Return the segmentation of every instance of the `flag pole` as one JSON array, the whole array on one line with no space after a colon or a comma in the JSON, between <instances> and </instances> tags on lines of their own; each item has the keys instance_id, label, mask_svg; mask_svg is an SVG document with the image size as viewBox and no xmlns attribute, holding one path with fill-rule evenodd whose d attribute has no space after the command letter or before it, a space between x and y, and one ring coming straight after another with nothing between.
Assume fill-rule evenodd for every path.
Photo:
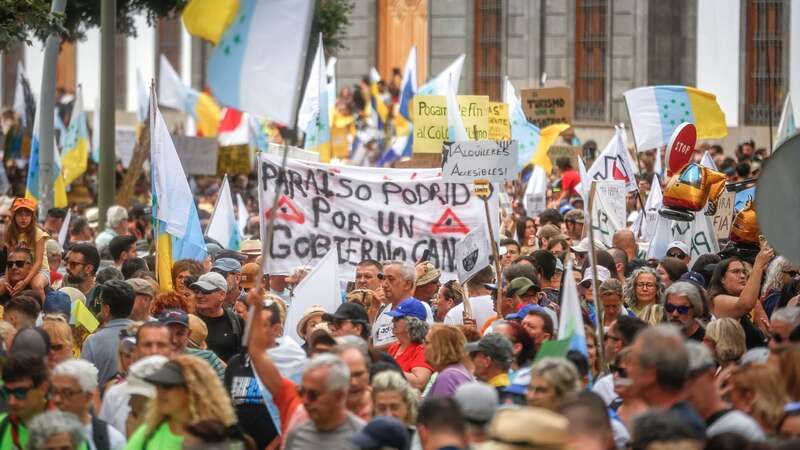
<instances>
[{"instance_id":1,"label":"flag pole","mask_svg":"<svg viewBox=\"0 0 800 450\"><path fill-rule=\"evenodd\" d=\"M594 304L596 313L596 323L597 321L596 332L598 341L598 345L596 345L597 355L600 361L601 368L605 368L606 364L603 345L604 339L604 331L603 327L604 313L603 305L598 299L599 294L597 280L597 263L592 216L592 210L596 189L596 181L592 180L589 194L589 209L588 220L589 230L588 234L590 247L592 278L592 300Z\"/></svg>"},{"instance_id":2,"label":"flag pole","mask_svg":"<svg viewBox=\"0 0 800 450\"><path fill-rule=\"evenodd\" d=\"M484 206L485 216L487 224L496 274L496 280L498 287L496 296L495 307L497 316L500 320L503 317L501 308L503 300L502 290L499 287L501 279L502 273L500 269L499 255L496 241L494 236L490 212L488 203L488 199L491 194L491 184L486 180L475 180L473 187L475 194L483 200Z\"/></svg>"},{"instance_id":3,"label":"flag pole","mask_svg":"<svg viewBox=\"0 0 800 450\"><path fill-rule=\"evenodd\" d=\"M645 212L646 208L641 195L638 182L635 178L634 174L632 174L636 185L637 199L641 209L639 216L642 216ZM631 120L631 131L633 138L634 153L636 158L637 169L639 169L640 163L639 153L638 148L636 143L635 132L634 128ZM628 114L629 120L631 116L631 112L626 98L623 96ZM642 227L640 225L638 232L637 240L641 238L641 231ZM656 157L658 157L658 150L656 153ZM628 151L627 147L624 151ZM660 176L659 181L660 183Z\"/></svg>"}]
</instances>

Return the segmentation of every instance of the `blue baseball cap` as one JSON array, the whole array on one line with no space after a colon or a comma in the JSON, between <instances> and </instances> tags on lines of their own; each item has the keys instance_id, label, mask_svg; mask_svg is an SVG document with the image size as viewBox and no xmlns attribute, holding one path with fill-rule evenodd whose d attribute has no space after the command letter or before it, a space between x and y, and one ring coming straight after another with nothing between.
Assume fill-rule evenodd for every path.
<instances>
[{"instance_id":1,"label":"blue baseball cap","mask_svg":"<svg viewBox=\"0 0 800 450\"><path fill-rule=\"evenodd\" d=\"M386 314L394 318L411 317L415 317L421 320L426 320L427 314L426 310L421 301L411 298L400 303L396 309L386 312Z\"/></svg>"},{"instance_id":2,"label":"blue baseball cap","mask_svg":"<svg viewBox=\"0 0 800 450\"><path fill-rule=\"evenodd\" d=\"M227 273L236 273L241 272L241 266L240 262L232 258L223 257L225 258L220 258L214 261L213 265L211 270L215 270L220 271Z\"/></svg>"},{"instance_id":3,"label":"blue baseball cap","mask_svg":"<svg viewBox=\"0 0 800 450\"><path fill-rule=\"evenodd\" d=\"M391 417L375 417L359 432L353 436L352 440L360 449L372 449L389 448L403 450L409 449L410 439L408 431L405 425L400 421Z\"/></svg>"},{"instance_id":4,"label":"blue baseball cap","mask_svg":"<svg viewBox=\"0 0 800 450\"><path fill-rule=\"evenodd\" d=\"M697 286L697 287L706 288L706 281L704 276L700 272L689 271L681 275L679 281L684 281L689 282Z\"/></svg>"},{"instance_id":5,"label":"blue baseball cap","mask_svg":"<svg viewBox=\"0 0 800 450\"><path fill-rule=\"evenodd\" d=\"M540 310L546 312L544 307L537 305L531 304L527 304L521 308L515 313L506 315L504 320L520 320L526 317L529 311L536 310Z\"/></svg>"}]
</instances>

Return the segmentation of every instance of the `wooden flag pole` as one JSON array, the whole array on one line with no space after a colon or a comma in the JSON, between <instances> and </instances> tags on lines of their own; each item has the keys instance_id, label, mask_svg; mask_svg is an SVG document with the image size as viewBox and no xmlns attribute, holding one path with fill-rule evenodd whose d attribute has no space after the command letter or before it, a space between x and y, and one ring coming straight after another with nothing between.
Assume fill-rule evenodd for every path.
<instances>
[{"instance_id":1,"label":"wooden flag pole","mask_svg":"<svg viewBox=\"0 0 800 450\"><path fill-rule=\"evenodd\" d=\"M492 222L488 203L488 199L491 194L491 186L488 180L476 180L473 185L474 193L483 200L488 232L489 232L492 252L496 274L496 286L497 284L495 309L499 320L503 318L502 312L503 294L500 284L502 274L500 268L499 254L496 241L494 237Z\"/></svg>"},{"instance_id":2,"label":"wooden flag pole","mask_svg":"<svg viewBox=\"0 0 800 450\"><path fill-rule=\"evenodd\" d=\"M596 249L594 239L594 234L592 216L592 206L593 206L597 183L593 180L591 184L589 195L589 211L588 218L589 231L588 233L591 258L592 282L592 300L595 306L597 327L596 328L598 343L596 346L597 356L599 358L601 367L606 369L606 364L604 352L604 331L603 327L604 313L603 305L598 299L598 284Z\"/></svg>"}]
</instances>

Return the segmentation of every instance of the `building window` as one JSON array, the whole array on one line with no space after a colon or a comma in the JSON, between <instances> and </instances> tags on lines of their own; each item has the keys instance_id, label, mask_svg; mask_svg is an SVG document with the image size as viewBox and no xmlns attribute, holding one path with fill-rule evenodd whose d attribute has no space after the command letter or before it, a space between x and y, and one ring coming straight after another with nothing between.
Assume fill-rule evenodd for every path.
<instances>
[{"instance_id":1,"label":"building window","mask_svg":"<svg viewBox=\"0 0 800 450\"><path fill-rule=\"evenodd\" d=\"M503 15L502 6L503 0L476 0L475 7L475 42L474 51L475 55L474 74L474 92L479 95L488 95L492 101L501 101L502 89L502 63L501 59L502 51L502 28Z\"/></svg>"},{"instance_id":2,"label":"building window","mask_svg":"<svg viewBox=\"0 0 800 450\"><path fill-rule=\"evenodd\" d=\"M607 0L576 0L575 76L575 115L577 119L592 120L605 120L607 30L607 18L608 4Z\"/></svg>"},{"instance_id":3,"label":"building window","mask_svg":"<svg viewBox=\"0 0 800 450\"><path fill-rule=\"evenodd\" d=\"M788 13L788 2L784 0L747 0L746 19L746 39L745 112L746 122L750 125L768 125L771 108L773 122L776 123L781 112L781 106L786 89L785 57L788 49L788 24L786 20Z\"/></svg>"}]
</instances>

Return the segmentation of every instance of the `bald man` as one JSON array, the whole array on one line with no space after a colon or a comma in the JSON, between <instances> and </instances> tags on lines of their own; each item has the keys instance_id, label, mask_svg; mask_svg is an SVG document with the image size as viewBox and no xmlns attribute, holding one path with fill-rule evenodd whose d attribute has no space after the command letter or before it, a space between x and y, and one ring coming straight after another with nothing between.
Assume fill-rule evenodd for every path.
<instances>
[{"instance_id":1,"label":"bald man","mask_svg":"<svg viewBox=\"0 0 800 450\"><path fill-rule=\"evenodd\" d=\"M636 258L638 253L638 246L633 232L628 229L622 229L615 232L612 238L612 247L618 248L624 250L629 260L632 260Z\"/></svg>"}]
</instances>

